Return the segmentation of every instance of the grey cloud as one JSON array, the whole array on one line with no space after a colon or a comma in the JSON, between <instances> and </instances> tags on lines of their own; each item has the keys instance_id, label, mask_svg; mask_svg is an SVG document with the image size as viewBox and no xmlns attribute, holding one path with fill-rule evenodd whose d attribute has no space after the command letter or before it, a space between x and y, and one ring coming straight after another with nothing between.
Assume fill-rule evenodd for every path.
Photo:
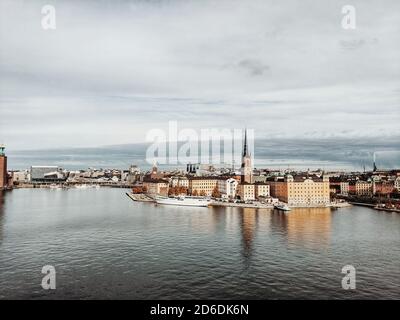
<instances>
[{"instance_id":1,"label":"grey cloud","mask_svg":"<svg viewBox=\"0 0 400 320\"><path fill-rule=\"evenodd\" d=\"M310 139L297 138L287 139L272 138L256 140L254 147L255 163L256 167L261 168L285 169L289 167L302 169L309 168L315 169L319 168L327 170L334 169L363 171L364 165L368 171L372 166L373 155L375 151L378 168L392 168L400 166L400 136L394 136L388 139L374 138L362 141L348 138L332 139L322 139L318 138ZM111 167L126 168L133 163L139 165L143 168L147 168L151 165L144 160L148 144L128 144L90 148L68 148L46 149L23 151L13 151L9 154L10 166L15 169L22 169L34 165L58 165L68 169L79 169L89 167Z\"/></svg>"},{"instance_id":2,"label":"grey cloud","mask_svg":"<svg viewBox=\"0 0 400 320\"><path fill-rule=\"evenodd\" d=\"M264 64L262 61L255 59L243 59L245 60L241 60L238 64L238 66L245 69L252 75L262 75L265 71L269 69L269 66Z\"/></svg>"}]
</instances>

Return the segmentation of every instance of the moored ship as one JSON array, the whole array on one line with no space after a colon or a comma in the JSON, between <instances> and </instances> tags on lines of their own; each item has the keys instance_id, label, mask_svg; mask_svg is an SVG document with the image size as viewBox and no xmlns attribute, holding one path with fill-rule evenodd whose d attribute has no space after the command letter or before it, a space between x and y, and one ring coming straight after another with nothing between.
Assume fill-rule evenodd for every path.
<instances>
[{"instance_id":1,"label":"moored ship","mask_svg":"<svg viewBox=\"0 0 400 320\"><path fill-rule=\"evenodd\" d=\"M278 204L274 206L275 208L275 209L283 211L291 211L291 209L287 204L281 203L279 204Z\"/></svg>"},{"instance_id":2,"label":"moored ship","mask_svg":"<svg viewBox=\"0 0 400 320\"><path fill-rule=\"evenodd\" d=\"M181 197L175 197L171 198L167 197L157 197L155 200L157 204L183 206L207 207L211 202L211 200L207 198L199 197L183 196L179 196Z\"/></svg>"}]
</instances>

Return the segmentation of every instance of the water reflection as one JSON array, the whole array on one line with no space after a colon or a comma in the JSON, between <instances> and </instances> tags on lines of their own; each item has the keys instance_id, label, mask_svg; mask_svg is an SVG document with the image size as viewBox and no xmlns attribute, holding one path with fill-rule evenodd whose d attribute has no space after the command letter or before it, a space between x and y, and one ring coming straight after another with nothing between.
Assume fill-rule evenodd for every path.
<instances>
[{"instance_id":1,"label":"water reflection","mask_svg":"<svg viewBox=\"0 0 400 320\"><path fill-rule=\"evenodd\" d=\"M276 235L283 235L286 239L287 233L287 214L279 210L274 210L271 212L270 221L271 229L275 236Z\"/></svg>"},{"instance_id":2,"label":"water reflection","mask_svg":"<svg viewBox=\"0 0 400 320\"><path fill-rule=\"evenodd\" d=\"M325 248L329 246L331 234L331 208L297 208L285 215L288 240L289 244L305 246L311 248Z\"/></svg>"},{"instance_id":3,"label":"water reflection","mask_svg":"<svg viewBox=\"0 0 400 320\"><path fill-rule=\"evenodd\" d=\"M251 257L253 249L253 244L256 232L258 228L260 214L259 209L249 208L218 207L217 207L212 207L212 224L214 231L221 233L223 232L227 237L229 234L234 236L235 231L239 226L239 230L241 237L241 251L243 256L247 259ZM270 211L266 211L267 215Z\"/></svg>"},{"instance_id":4,"label":"water reflection","mask_svg":"<svg viewBox=\"0 0 400 320\"><path fill-rule=\"evenodd\" d=\"M399 243L400 215L381 214L368 208L354 206L332 214L330 209L295 209L287 213L267 209L219 208L199 208L160 206L129 201L122 189L105 189L66 191L20 189L0 195L0 298L45 298L50 296L40 290L40 267L50 263L63 267L59 277L63 284L50 297L60 299L245 299L257 298L290 299L316 299L349 298L349 293L342 290L340 283L340 267L349 263L359 266L359 274L364 280L350 298L386 298L399 299L400 275L398 265L400 258Z\"/></svg>"},{"instance_id":5,"label":"water reflection","mask_svg":"<svg viewBox=\"0 0 400 320\"><path fill-rule=\"evenodd\" d=\"M252 245L257 227L258 223L258 211L253 208L244 208L240 217L239 223L242 236L243 256L247 259L251 258L253 246Z\"/></svg>"},{"instance_id":6,"label":"water reflection","mask_svg":"<svg viewBox=\"0 0 400 320\"><path fill-rule=\"evenodd\" d=\"M5 215L4 210L5 192L6 191L0 191L0 244L3 240L3 233L4 215Z\"/></svg>"}]
</instances>

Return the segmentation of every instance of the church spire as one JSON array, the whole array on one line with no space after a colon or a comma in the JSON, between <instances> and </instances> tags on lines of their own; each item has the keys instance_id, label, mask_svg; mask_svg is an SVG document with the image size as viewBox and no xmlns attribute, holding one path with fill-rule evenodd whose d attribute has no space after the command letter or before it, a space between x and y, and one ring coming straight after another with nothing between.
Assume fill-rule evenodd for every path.
<instances>
[{"instance_id":1,"label":"church spire","mask_svg":"<svg viewBox=\"0 0 400 320\"><path fill-rule=\"evenodd\" d=\"M248 148L247 133L247 129L245 129L245 134L243 146L242 162L241 169L241 182L244 183L253 183L252 174L252 162L250 154Z\"/></svg>"},{"instance_id":2,"label":"church spire","mask_svg":"<svg viewBox=\"0 0 400 320\"><path fill-rule=\"evenodd\" d=\"M243 157L248 156L248 152L247 139L247 127L245 130L244 144L243 151Z\"/></svg>"},{"instance_id":3,"label":"church spire","mask_svg":"<svg viewBox=\"0 0 400 320\"><path fill-rule=\"evenodd\" d=\"M373 156L373 172L376 172L377 171L376 160L376 156L374 151Z\"/></svg>"}]
</instances>

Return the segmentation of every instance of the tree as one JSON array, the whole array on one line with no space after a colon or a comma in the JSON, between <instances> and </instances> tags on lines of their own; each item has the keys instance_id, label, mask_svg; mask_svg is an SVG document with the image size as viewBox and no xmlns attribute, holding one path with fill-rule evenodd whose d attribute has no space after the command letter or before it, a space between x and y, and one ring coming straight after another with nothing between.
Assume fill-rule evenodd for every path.
<instances>
[{"instance_id":1,"label":"tree","mask_svg":"<svg viewBox=\"0 0 400 320\"><path fill-rule=\"evenodd\" d=\"M214 198L220 198L221 196L221 194L218 189L217 186L213 189L212 196Z\"/></svg>"},{"instance_id":2,"label":"tree","mask_svg":"<svg viewBox=\"0 0 400 320\"><path fill-rule=\"evenodd\" d=\"M201 190L200 195L201 196L203 197L207 195L206 194L204 190Z\"/></svg>"},{"instance_id":3,"label":"tree","mask_svg":"<svg viewBox=\"0 0 400 320\"><path fill-rule=\"evenodd\" d=\"M168 195L171 196L172 195L176 195L176 188L174 187L170 187L168 191Z\"/></svg>"},{"instance_id":4,"label":"tree","mask_svg":"<svg viewBox=\"0 0 400 320\"><path fill-rule=\"evenodd\" d=\"M144 188L140 186L136 186L132 188L132 193L135 194L140 194L144 192L143 189Z\"/></svg>"},{"instance_id":5,"label":"tree","mask_svg":"<svg viewBox=\"0 0 400 320\"><path fill-rule=\"evenodd\" d=\"M182 187L181 185L181 187L177 187L177 194L180 195L182 194L187 195L188 191L186 187Z\"/></svg>"},{"instance_id":6,"label":"tree","mask_svg":"<svg viewBox=\"0 0 400 320\"><path fill-rule=\"evenodd\" d=\"M194 196L198 196L198 192L197 189L195 189L192 194Z\"/></svg>"}]
</instances>

